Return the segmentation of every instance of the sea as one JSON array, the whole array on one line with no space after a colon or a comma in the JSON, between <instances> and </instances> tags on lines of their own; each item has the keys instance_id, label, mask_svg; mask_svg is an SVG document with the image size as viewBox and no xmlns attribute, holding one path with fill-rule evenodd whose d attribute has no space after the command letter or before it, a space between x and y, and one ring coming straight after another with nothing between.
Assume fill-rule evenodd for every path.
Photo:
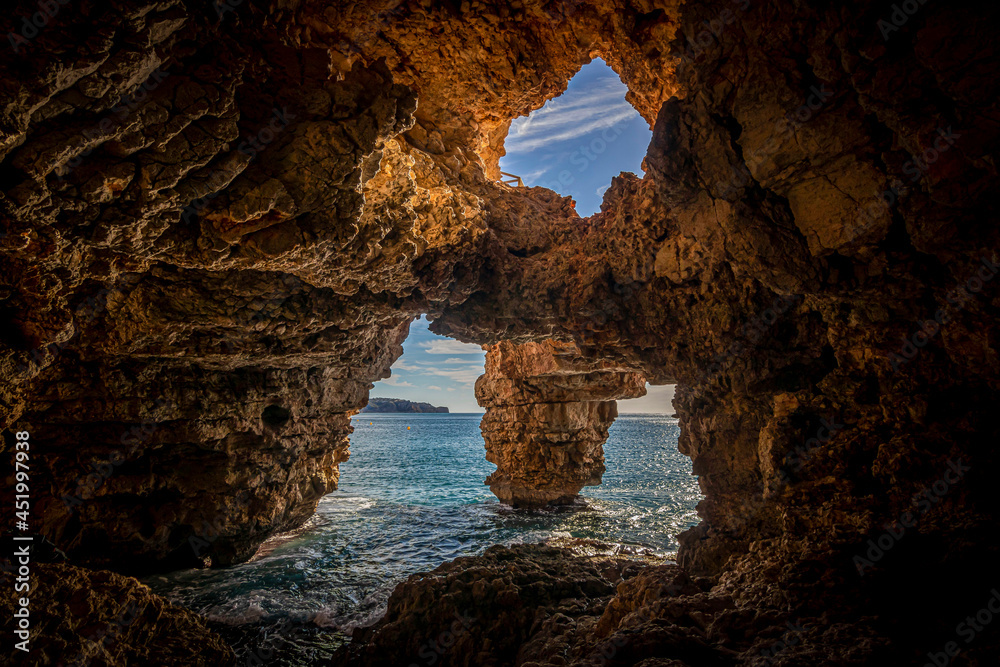
<instances>
[{"instance_id":1,"label":"sea","mask_svg":"<svg viewBox=\"0 0 1000 667\"><path fill-rule=\"evenodd\" d=\"M341 465L340 488L321 499L314 517L297 531L270 539L250 562L223 569L194 569L147 577L142 582L172 602L201 614L235 648L240 665L309 665L327 661L358 627L373 623L384 614L391 589L410 575L430 570L457 557L480 554L492 545L541 542L570 547L581 553L626 555L654 559L672 557L678 547L675 535L697 523L695 507L701 496L689 459L678 452L678 420L664 415L621 415L612 426L605 447L606 471L601 485L583 489L579 504L552 509L522 510L500 504L483 481L496 467L486 461L479 425L482 414L361 414L352 418L351 459Z\"/></svg>"}]
</instances>

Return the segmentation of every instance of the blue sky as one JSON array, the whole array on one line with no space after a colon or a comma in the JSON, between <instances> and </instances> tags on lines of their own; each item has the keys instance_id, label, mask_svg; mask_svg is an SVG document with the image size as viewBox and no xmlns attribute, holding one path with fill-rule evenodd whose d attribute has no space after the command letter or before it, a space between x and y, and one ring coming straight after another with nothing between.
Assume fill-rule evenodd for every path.
<instances>
[{"instance_id":1,"label":"blue sky","mask_svg":"<svg viewBox=\"0 0 1000 667\"><path fill-rule=\"evenodd\" d=\"M526 185L546 187L576 200L578 214L588 216L599 211L604 191L621 171L630 171L642 177L641 164L651 138L651 132L646 122L625 99L627 89L615 72L599 58L587 65L571 80L565 93L549 101L541 108L513 122L505 142L506 155L500 161L500 170L521 176Z\"/></svg>"},{"instance_id":2,"label":"blue sky","mask_svg":"<svg viewBox=\"0 0 1000 667\"><path fill-rule=\"evenodd\" d=\"M410 334L403 344L404 354L393 364L391 377L377 382L371 393L372 397L399 398L445 406L455 413L484 411L475 401L474 392L475 381L484 371L485 352L477 345L467 344L434 334L428 330L428 321L422 317L410 324ZM661 387L646 387L650 392L646 397L618 402L621 413L673 413L670 402L673 392L673 386Z\"/></svg>"}]
</instances>

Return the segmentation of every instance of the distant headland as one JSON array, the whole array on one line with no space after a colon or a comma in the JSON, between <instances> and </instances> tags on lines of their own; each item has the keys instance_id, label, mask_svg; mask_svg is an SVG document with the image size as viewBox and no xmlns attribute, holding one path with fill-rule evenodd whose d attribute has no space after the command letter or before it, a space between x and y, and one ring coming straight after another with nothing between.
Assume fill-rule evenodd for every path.
<instances>
[{"instance_id":1,"label":"distant headland","mask_svg":"<svg viewBox=\"0 0 1000 667\"><path fill-rule=\"evenodd\" d=\"M363 413L449 413L449 408L434 406L428 403L418 402L413 402L408 400L392 398L370 398L367 406L360 411Z\"/></svg>"}]
</instances>

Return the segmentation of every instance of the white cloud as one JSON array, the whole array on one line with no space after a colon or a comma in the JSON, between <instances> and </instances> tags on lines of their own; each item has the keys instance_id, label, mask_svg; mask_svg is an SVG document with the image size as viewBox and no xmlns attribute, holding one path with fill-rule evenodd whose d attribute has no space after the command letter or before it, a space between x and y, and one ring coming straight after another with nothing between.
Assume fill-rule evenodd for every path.
<instances>
[{"instance_id":1,"label":"white cloud","mask_svg":"<svg viewBox=\"0 0 1000 667\"><path fill-rule=\"evenodd\" d=\"M599 129L608 128L638 116L637 111L624 100L626 88L620 81L608 80L594 86L587 95L576 93L570 98L556 98L526 117L515 120L504 145L508 155L531 152L557 142L578 138Z\"/></svg>"},{"instance_id":2,"label":"white cloud","mask_svg":"<svg viewBox=\"0 0 1000 667\"><path fill-rule=\"evenodd\" d=\"M444 338L419 344L428 354L482 354L483 352L479 346L471 344L467 344L450 338Z\"/></svg>"},{"instance_id":3,"label":"white cloud","mask_svg":"<svg viewBox=\"0 0 1000 667\"><path fill-rule=\"evenodd\" d=\"M547 166L529 170L519 174L525 182L529 183L534 182L543 176L547 174L552 167L551 166Z\"/></svg>"},{"instance_id":4,"label":"white cloud","mask_svg":"<svg viewBox=\"0 0 1000 667\"><path fill-rule=\"evenodd\" d=\"M468 385L474 385L479 376L483 374L483 364L471 364L464 368L443 369L441 368L427 369L426 373L430 375L446 378L459 384Z\"/></svg>"},{"instance_id":5,"label":"white cloud","mask_svg":"<svg viewBox=\"0 0 1000 667\"><path fill-rule=\"evenodd\" d=\"M413 384L395 377L390 377L379 381L389 386L404 387L413 387Z\"/></svg>"},{"instance_id":6,"label":"white cloud","mask_svg":"<svg viewBox=\"0 0 1000 667\"><path fill-rule=\"evenodd\" d=\"M558 142L570 140L586 135L598 129L606 129L635 117L637 112L625 103L623 108L612 109L613 112L596 116L592 113L579 114L581 118L567 117L558 125L542 128L521 140L506 145L508 154L525 153L537 150Z\"/></svg>"},{"instance_id":7,"label":"white cloud","mask_svg":"<svg viewBox=\"0 0 1000 667\"><path fill-rule=\"evenodd\" d=\"M456 388L452 387L450 387L446 389L448 390L446 391L452 392L456 391Z\"/></svg>"},{"instance_id":8,"label":"white cloud","mask_svg":"<svg viewBox=\"0 0 1000 667\"><path fill-rule=\"evenodd\" d=\"M395 370L414 371L420 369L416 366L408 363L401 358L392 365L392 369Z\"/></svg>"},{"instance_id":9,"label":"white cloud","mask_svg":"<svg viewBox=\"0 0 1000 667\"><path fill-rule=\"evenodd\" d=\"M628 103L624 100L628 88L619 81L607 79L592 86L586 97L582 91L563 95L548 101L543 107L532 112L527 116L515 119L508 135L519 136L541 125L552 124L569 115L583 111L589 114L599 113L602 108Z\"/></svg>"},{"instance_id":10,"label":"white cloud","mask_svg":"<svg viewBox=\"0 0 1000 667\"><path fill-rule=\"evenodd\" d=\"M647 394L639 398L618 401L618 409L620 414L638 413L661 414L670 414L674 412L672 401L674 395L675 385L652 386L647 383Z\"/></svg>"},{"instance_id":11,"label":"white cloud","mask_svg":"<svg viewBox=\"0 0 1000 667\"><path fill-rule=\"evenodd\" d=\"M439 386L435 385L428 385L427 388L428 389L440 391L443 389Z\"/></svg>"}]
</instances>

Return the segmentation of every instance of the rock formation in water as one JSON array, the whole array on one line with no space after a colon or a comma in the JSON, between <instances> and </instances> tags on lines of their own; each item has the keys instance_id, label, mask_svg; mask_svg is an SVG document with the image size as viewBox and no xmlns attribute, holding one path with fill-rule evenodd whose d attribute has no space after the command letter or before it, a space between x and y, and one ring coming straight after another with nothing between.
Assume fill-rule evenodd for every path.
<instances>
[{"instance_id":1,"label":"rock formation in water","mask_svg":"<svg viewBox=\"0 0 1000 667\"><path fill-rule=\"evenodd\" d=\"M426 312L436 332L490 347L491 368L478 387L495 492L515 503L561 502L601 474L600 448L616 399L652 384L676 383L682 446L702 484L701 524L682 535L679 564L700 583L697 601L659 593L656 572L569 598L518 593L538 626L490 623L490 641L505 646L543 636L550 653L533 644L496 664L710 665L692 642L711 646L721 665L761 663L752 632L771 638L789 617L816 619L802 640L811 664L880 664L886 650L902 665L924 660L958 641L967 664L989 664L1000 644L991 625L965 644L955 625L982 608L996 584L988 574L997 557L997 423L992 414L1000 383L997 200L998 6L981 3L790 3L777 0L535 0L185 3L67 3L40 15L36 2L17 2L5 24L11 51L0 63L1 226L0 426L31 433L31 530L64 550L80 584L96 575L124 590L134 584L82 568L135 572L245 561L267 537L303 524L336 481L348 451L349 421L398 356L412 318ZM582 221L568 200L541 188L510 188L495 181L508 123L559 93L582 64L603 57L629 87L629 100L654 129L642 177L616 177L598 214ZM389 612L417 604L425 615L398 632L436 629L450 603L445 590L429 587L415 599L402 587ZM649 648L598 658L589 650L617 632ZM181 661L196 640L179 631L160 659ZM565 598L592 605L571 633ZM646 622L621 614L643 600L655 603ZM471 653L444 653L440 664L475 664ZM792 650L770 658L777 664L804 664ZM493 563L474 574L492 591ZM388 645L374 636L366 661ZM0 514L12 526L12 501ZM92 612L108 623L111 607Z\"/></svg>"},{"instance_id":2,"label":"rock formation in water","mask_svg":"<svg viewBox=\"0 0 1000 667\"><path fill-rule=\"evenodd\" d=\"M498 468L486 481L492 492L502 501L516 507L566 504L574 501L581 488L600 484L604 469L603 445L617 413L615 400L645 395L645 379L640 375L610 364L585 360L575 344L548 340L541 343L514 344L501 342L491 347L487 355L485 373L476 383L476 398L487 409L481 424L488 460Z\"/></svg>"},{"instance_id":3,"label":"rock formation in water","mask_svg":"<svg viewBox=\"0 0 1000 667\"><path fill-rule=\"evenodd\" d=\"M368 404L360 411L363 413L448 413L449 409L446 407L435 406L428 403L420 402L412 402L404 399L388 398L379 398L377 397L368 399Z\"/></svg>"}]
</instances>

